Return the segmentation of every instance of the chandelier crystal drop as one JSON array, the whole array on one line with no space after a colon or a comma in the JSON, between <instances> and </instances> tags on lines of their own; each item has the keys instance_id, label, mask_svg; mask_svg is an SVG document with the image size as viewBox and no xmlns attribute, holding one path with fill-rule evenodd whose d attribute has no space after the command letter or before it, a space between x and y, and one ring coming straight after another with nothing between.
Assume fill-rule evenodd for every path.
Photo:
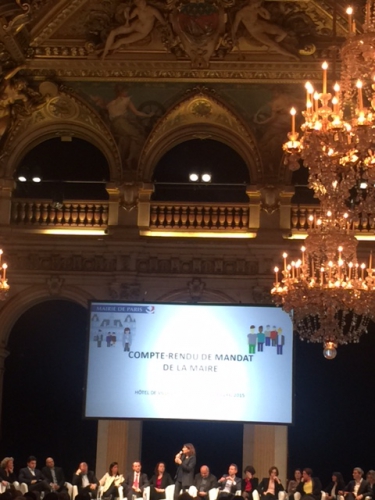
<instances>
[{"instance_id":1,"label":"chandelier crystal drop","mask_svg":"<svg viewBox=\"0 0 375 500\"><path fill-rule=\"evenodd\" d=\"M10 287L8 283L8 278L7 280L6 275L7 269L8 267L6 263L1 264L2 257L3 253L3 249L0 249L0 264L1 268L0 275L0 300L2 301L6 299L9 291Z\"/></svg>"},{"instance_id":2,"label":"chandelier crystal drop","mask_svg":"<svg viewBox=\"0 0 375 500\"><path fill-rule=\"evenodd\" d=\"M352 9L347 10L349 21L349 34L341 50L342 66L341 81L329 88L327 81L328 62L322 63L322 84L320 89L315 89L310 82L306 82L306 107L302 113L304 120L299 133L296 129L296 109L291 109L291 131L283 147L286 162L291 170L298 170L302 165L309 170L308 185L320 203L320 216L311 217L307 236L300 254L291 258L284 252L282 270L275 266L275 282L271 292L276 304L293 315L294 326L303 341L324 343L323 355L328 359L334 359L338 345L357 342L362 334L367 332L369 321L375 318L375 271L371 252L367 262L359 262L357 256L357 241L353 229L361 218L375 215L375 0L367 0L363 33L357 33Z\"/></svg>"}]
</instances>

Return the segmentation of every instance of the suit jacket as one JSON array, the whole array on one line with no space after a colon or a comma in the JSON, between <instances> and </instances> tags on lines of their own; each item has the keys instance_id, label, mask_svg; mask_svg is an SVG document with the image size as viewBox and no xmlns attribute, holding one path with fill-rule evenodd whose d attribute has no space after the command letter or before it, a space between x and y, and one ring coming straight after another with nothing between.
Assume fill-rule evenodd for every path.
<instances>
[{"instance_id":1,"label":"suit jacket","mask_svg":"<svg viewBox=\"0 0 375 500\"><path fill-rule=\"evenodd\" d=\"M331 495L331 493L334 487L335 487L334 494L334 496L337 496L339 491L341 491L345 490L345 484L342 482L337 482L336 486L335 484L332 480L327 487L323 490L330 495Z\"/></svg>"},{"instance_id":2,"label":"suit jacket","mask_svg":"<svg viewBox=\"0 0 375 500\"><path fill-rule=\"evenodd\" d=\"M240 477L235 476L234 481L234 483L231 488L231 493L235 495L236 491L241 491L241 485L242 481ZM219 483L219 490L224 490L226 482L224 481ZM228 474L224 474L222 477L226 478L230 476Z\"/></svg>"},{"instance_id":3,"label":"suit jacket","mask_svg":"<svg viewBox=\"0 0 375 500\"><path fill-rule=\"evenodd\" d=\"M320 500L321 498L321 494L322 486L320 481L318 477L313 477L312 480L312 486L313 488L312 495L316 500ZM305 483L303 482L305 481L301 481L298 485L296 491L300 493L302 497L307 494L304 491L303 487Z\"/></svg>"},{"instance_id":4,"label":"suit jacket","mask_svg":"<svg viewBox=\"0 0 375 500\"><path fill-rule=\"evenodd\" d=\"M34 470L35 474L35 476L31 473L28 467L27 467L20 469L19 476L19 482L21 483L25 483L29 486L30 486L32 481L34 480L41 481L45 479L40 470L36 469Z\"/></svg>"},{"instance_id":5,"label":"suit jacket","mask_svg":"<svg viewBox=\"0 0 375 500\"><path fill-rule=\"evenodd\" d=\"M78 491L79 493L85 490L87 488L83 488L82 483L82 474L75 474L74 473L72 482L73 486L77 486L78 487ZM90 484L94 484L98 485L99 483L94 473L94 472L89 470L87 473L88 480Z\"/></svg>"},{"instance_id":6,"label":"suit jacket","mask_svg":"<svg viewBox=\"0 0 375 500\"><path fill-rule=\"evenodd\" d=\"M164 473L162 477L160 489L166 489L166 487L173 484L173 481L169 473ZM151 486L155 487L158 475L154 474L151 478L149 482L150 486Z\"/></svg>"},{"instance_id":7,"label":"suit jacket","mask_svg":"<svg viewBox=\"0 0 375 500\"><path fill-rule=\"evenodd\" d=\"M194 471L196 463L196 455L189 456L185 456L183 453L181 456L182 463L178 466L176 474L176 481L181 483L182 488L188 488L193 485L194 479Z\"/></svg>"},{"instance_id":8,"label":"suit jacket","mask_svg":"<svg viewBox=\"0 0 375 500\"><path fill-rule=\"evenodd\" d=\"M252 494L254 490L256 490L258 487L259 480L255 477L252 477L250 480L251 486L252 484L252 489L250 493ZM246 487L246 483L245 479L242 479L241 484L241 491L244 492Z\"/></svg>"},{"instance_id":9,"label":"suit jacket","mask_svg":"<svg viewBox=\"0 0 375 500\"><path fill-rule=\"evenodd\" d=\"M206 481L204 486L202 486L202 482L204 478L203 479L202 475L199 473L195 475L194 480L194 485L197 489L198 491L202 491L207 492L211 489L217 487L217 479L213 474L209 474L209 476L204 480Z\"/></svg>"},{"instance_id":10,"label":"suit jacket","mask_svg":"<svg viewBox=\"0 0 375 500\"><path fill-rule=\"evenodd\" d=\"M54 469L58 486L61 488L65 485L65 477L63 471L61 467L54 467ZM42 468L42 474L49 483L53 483L53 479L50 467L46 466Z\"/></svg>"},{"instance_id":11,"label":"suit jacket","mask_svg":"<svg viewBox=\"0 0 375 500\"><path fill-rule=\"evenodd\" d=\"M373 493L370 483L366 480L362 480L360 484L360 486L358 490L357 495L361 495L368 496L372 497ZM346 485L345 490L347 492L353 492L354 490L355 484L355 480L352 480Z\"/></svg>"},{"instance_id":12,"label":"suit jacket","mask_svg":"<svg viewBox=\"0 0 375 500\"><path fill-rule=\"evenodd\" d=\"M260 494L264 493L268 490L270 478L268 476L267 478L263 478L261 482L259 484L258 488L257 488ZM278 497L278 493L285 490L282 484L275 481L275 494L276 498Z\"/></svg>"},{"instance_id":13,"label":"suit jacket","mask_svg":"<svg viewBox=\"0 0 375 500\"><path fill-rule=\"evenodd\" d=\"M139 489L143 492L144 488L148 486L149 484L148 478L146 474L140 472L139 475ZM132 488L133 483L134 479L134 471L132 471L132 472L126 475L123 485L125 486L125 491L126 489L126 485L128 490Z\"/></svg>"}]
</instances>

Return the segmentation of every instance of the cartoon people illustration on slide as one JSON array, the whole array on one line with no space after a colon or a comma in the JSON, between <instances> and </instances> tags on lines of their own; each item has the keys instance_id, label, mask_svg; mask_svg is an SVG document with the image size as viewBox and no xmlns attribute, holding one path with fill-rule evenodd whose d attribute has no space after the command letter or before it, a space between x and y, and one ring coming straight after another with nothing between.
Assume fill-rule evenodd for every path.
<instances>
[{"instance_id":1,"label":"cartoon people illustration on slide","mask_svg":"<svg viewBox=\"0 0 375 500\"><path fill-rule=\"evenodd\" d=\"M270 346L271 344L271 340L270 335L271 329L270 325L268 325L266 326L265 335L265 344L266 346Z\"/></svg>"},{"instance_id":2,"label":"cartoon people illustration on slide","mask_svg":"<svg viewBox=\"0 0 375 500\"><path fill-rule=\"evenodd\" d=\"M259 326L258 329L257 339L258 345L258 352L263 352L263 348L265 340L265 335L263 332L263 326Z\"/></svg>"},{"instance_id":3,"label":"cartoon people illustration on slide","mask_svg":"<svg viewBox=\"0 0 375 500\"><path fill-rule=\"evenodd\" d=\"M275 326L273 326L271 331L270 334L270 335L272 346L276 346L277 344L277 327Z\"/></svg>"},{"instance_id":4,"label":"cartoon people illustration on slide","mask_svg":"<svg viewBox=\"0 0 375 500\"><path fill-rule=\"evenodd\" d=\"M125 352L129 352L130 350L131 336L131 332L129 327L125 327L123 337L124 346L124 350Z\"/></svg>"},{"instance_id":5,"label":"cartoon people illustration on slide","mask_svg":"<svg viewBox=\"0 0 375 500\"><path fill-rule=\"evenodd\" d=\"M274 326L273 325L272 330L270 325L266 325L265 331L263 325L250 325L250 333L247 334L248 354L254 355L256 351L261 352L267 351L266 347L276 347L276 355L283 355L283 347L285 344L285 337L282 333L282 328Z\"/></svg>"},{"instance_id":6,"label":"cartoon people illustration on slide","mask_svg":"<svg viewBox=\"0 0 375 500\"><path fill-rule=\"evenodd\" d=\"M250 327L250 333L247 335L249 348L249 354L255 354L255 349L256 345L257 335L255 332L255 327L256 326L252 325Z\"/></svg>"},{"instance_id":7,"label":"cartoon people illustration on slide","mask_svg":"<svg viewBox=\"0 0 375 500\"><path fill-rule=\"evenodd\" d=\"M97 343L97 347L100 348L101 348L102 343L103 339L103 334L100 333L100 329L98 334L94 336L93 340Z\"/></svg>"},{"instance_id":8,"label":"cartoon people illustration on slide","mask_svg":"<svg viewBox=\"0 0 375 500\"><path fill-rule=\"evenodd\" d=\"M277 355L282 355L283 353L283 346L285 343L285 337L286 336L282 335L282 328L278 328L277 333Z\"/></svg>"}]
</instances>

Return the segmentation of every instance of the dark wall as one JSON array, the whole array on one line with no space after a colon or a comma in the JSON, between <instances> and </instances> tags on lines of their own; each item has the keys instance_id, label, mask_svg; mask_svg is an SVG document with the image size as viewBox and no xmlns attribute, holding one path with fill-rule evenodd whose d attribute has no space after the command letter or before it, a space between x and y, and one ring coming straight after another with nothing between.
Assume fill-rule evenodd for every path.
<instances>
[{"instance_id":1,"label":"dark wall","mask_svg":"<svg viewBox=\"0 0 375 500\"><path fill-rule=\"evenodd\" d=\"M65 301L48 301L35 306L24 313L16 323L11 333L7 349L11 352L5 363L2 422L1 456L14 456L16 470L24 466L28 455L36 455L40 469L48 455L54 457L57 465L62 465L69 480L78 463L83 460L88 462L91 468L95 466L97 421L82 420L83 391L85 376L85 364L87 313L85 309L77 304Z\"/></svg>"}]
</instances>

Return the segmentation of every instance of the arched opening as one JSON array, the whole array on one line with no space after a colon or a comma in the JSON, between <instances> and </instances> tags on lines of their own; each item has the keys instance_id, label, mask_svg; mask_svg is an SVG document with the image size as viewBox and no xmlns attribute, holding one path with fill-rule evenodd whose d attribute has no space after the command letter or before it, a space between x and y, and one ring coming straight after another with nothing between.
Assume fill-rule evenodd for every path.
<instances>
[{"instance_id":1,"label":"arched opening","mask_svg":"<svg viewBox=\"0 0 375 500\"><path fill-rule=\"evenodd\" d=\"M108 163L103 153L92 144L82 139L68 136L49 139L42 142L26 153L18 165L15 174L16 186L14 198L51 199L53 203L61 203L65 200L105 200L109 198L105 188L107 182L110 178L110 173Z\"/></svg>"},{"instance_id":2,"label":"arched opening","mask_svg":"<svg viewBox=\"0 0 375 500\"><path fill-rule=\"evenodd\" d=\"M48 300L35 305L22 314L12 328L7 347L10 354L5 361L5 368L3 388L2 434L1 447L2 456L14 456L17 470L25 466L26 458L33 453L38 459L38 468L43 467L45 458L51 456L55 458L56 464L63 467L67 480L71 481L72 474L81 460L88 461L91 470L95 466L97 427L96 421L82 420L85 373L86 334L87 326L87 312L83 306L67 300Z\"/></svg>"},{"instance_id":3,"label":"arched opening","mask_svg":"<svg viewBox=\"0 0 375 500\"><path fill-rule=\"evenodd\" d=\"M308 169L301 165L300 168L292 173L292 184L295 188L295 193L292 199L292 203L301 204L314 204L318 205L319 201L315 198L313 190L308 187L308 179L309 173Z\"/></svg>"},{"instance_id":4,"label":"arched opening","mask_svg":"<svg viewBox=\"0 0 375 500\"><path fill-rule=\"evenodd\" d=\"M247 202L246 185L250 183L249 171L243 158L233 149L222 142L211 139L191 139L174 146L159 160L154 170L153 179L155 186L154 200L159 200L217 202ZM196 181L190 178L192 174L196 174ZM205 180L205 174L210 176L210 180Z\"/></svg>"}]
</instances>

